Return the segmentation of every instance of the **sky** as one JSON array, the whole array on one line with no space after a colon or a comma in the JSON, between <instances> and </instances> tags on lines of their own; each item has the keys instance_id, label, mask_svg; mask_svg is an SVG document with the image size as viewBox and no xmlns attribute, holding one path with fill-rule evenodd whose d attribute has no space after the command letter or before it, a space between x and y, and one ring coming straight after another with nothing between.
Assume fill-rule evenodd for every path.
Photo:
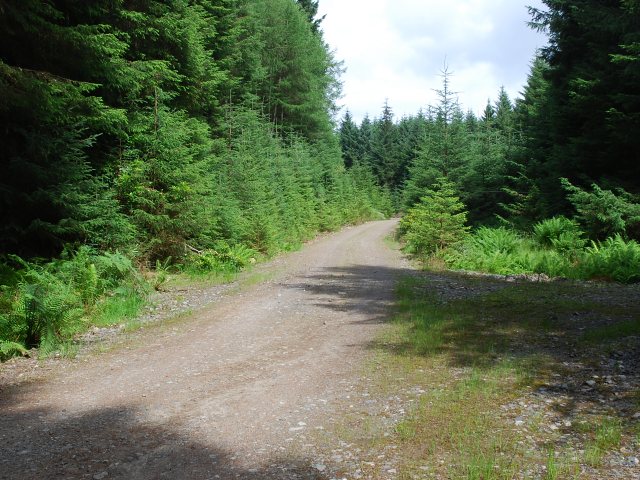
<instances>
[{"instance_id":1,"label":"sky","mask_svg":"<svg viewBox=\"0 0 640 480\"><path fill-rule=\"evenodd\" d=\"M526 6L543 7L541 0L319 0L319 15L327 15L322 24L325 40L334 51L336 59L344 61L346 71L342 76L344 96L339 103L349 110L358 123L367 114L371 117L379 116L386 99L397 118L418 113L418 109L437 104L437 95L434 90L442 87L441 73L446 61L451 77L451 88L457 95L463 110L471 110L478 115L483 111L488 99L495 100L502 85L514 100L523 89L535 51L546 44L546 36L530 29L525 23L530 19Z\"/></svg>"}]
</instances>

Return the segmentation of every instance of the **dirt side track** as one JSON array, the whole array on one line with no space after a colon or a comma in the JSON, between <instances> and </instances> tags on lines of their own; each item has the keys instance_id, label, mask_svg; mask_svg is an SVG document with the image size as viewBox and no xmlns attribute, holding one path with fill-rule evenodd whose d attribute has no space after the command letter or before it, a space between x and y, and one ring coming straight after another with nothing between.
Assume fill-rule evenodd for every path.
<instances>
[{"instance_id":1,"label":"dirt side track","mask_svg":"<svg viewBox=\"0 0 640 480\"><path fill-rule=\"evenodd\" d=\"M394 219L353 227L312 242L301 251L281 257L260 267L271 280L224 295L220 300L189 318L164 328L143 331L136 342L106 353L64 363L36 382L0 387L0 479L92 478L172 479L239 478L325 478L305 451L305 441L310 448L317 433L338 414L346 386L356 381L367 347L388 314L396 278L407 268L399 254L384 245L383 239L396 227Z\"/></svg>"}]
</instances>

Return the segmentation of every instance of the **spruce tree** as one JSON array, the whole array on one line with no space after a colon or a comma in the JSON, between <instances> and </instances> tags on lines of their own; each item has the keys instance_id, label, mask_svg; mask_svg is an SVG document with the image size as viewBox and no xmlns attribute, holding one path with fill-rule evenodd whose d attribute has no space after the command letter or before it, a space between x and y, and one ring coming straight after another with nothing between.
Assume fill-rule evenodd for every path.
<instances>
[{"instance_id":1,"label":"spruce tree","mask_svg":"<svg viewBox=\"0 0 640 480\"><path fill-rule=\"evenodd\" d=\"M426 191L417 204L408 211L401 221L401 228L408 246L414 253L422 255L430 255L450 247L462 241L468 232L466 224L466 213L464 205L456 193L455 185L442 177Z\"/></svg>"}]
</instances>

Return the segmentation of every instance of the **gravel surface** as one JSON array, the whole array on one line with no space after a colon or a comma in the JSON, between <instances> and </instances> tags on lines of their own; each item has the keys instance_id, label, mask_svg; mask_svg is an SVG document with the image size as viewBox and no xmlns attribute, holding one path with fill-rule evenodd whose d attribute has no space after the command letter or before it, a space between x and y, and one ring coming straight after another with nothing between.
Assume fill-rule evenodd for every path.
<instances>
[{"instance_id":1,"label":"gravel surface","mask_svg":"<svg viewBox=\"0 0 640 480\"><path fill-rule=\"evenodd\" d=\"M332 478L341 462L319 452L318 440L320 432L338 423L349 403L350 392L367 389L359 375L368 346L387 317L396 279L409 270L400 254L384 245L383 238L395 229L395 219L352 227L309 243L302 251L286 255L257 268L270 279L254 286L216 287L200 293L204 300L199 301L193 291L186 292L166 308L147 313L157 320L184 311L195 310L192 316L138 332L132 341L115 343L101 355L83 350L76 360L39 362L19 359L0 366L0 475L1 479L210 478ZM117 336L117 332L93 331L100 338Z\"/></svg>"}]
</instances>

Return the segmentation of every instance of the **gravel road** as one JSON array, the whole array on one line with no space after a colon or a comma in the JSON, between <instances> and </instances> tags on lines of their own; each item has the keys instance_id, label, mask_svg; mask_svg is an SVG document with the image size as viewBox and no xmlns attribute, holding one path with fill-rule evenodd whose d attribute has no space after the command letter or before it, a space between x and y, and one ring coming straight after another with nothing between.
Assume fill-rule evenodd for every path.
<instances>
[{"instance_id":1,"label":"gravel road","mask_svg":"<svg viewBox=\"0 0 640 480\"><path fill-rule=\"evenodd\" d=\"M368 346L388 314L396 278L408 269L399 253L384 245L384 238L395 229L396 220L369 223L316 239L298 252L287 254L257 268L270 280L225 291L218 299L189 317L158 328L144 329L133 341L106 352L59 363L38 380L0 384L0 479L116 478L141 479L270 478L332 478L325 466L314 464L313 452L319 449L317 434L341 414L346 385L357 384Z\"/></svg>"}]
</instances>

